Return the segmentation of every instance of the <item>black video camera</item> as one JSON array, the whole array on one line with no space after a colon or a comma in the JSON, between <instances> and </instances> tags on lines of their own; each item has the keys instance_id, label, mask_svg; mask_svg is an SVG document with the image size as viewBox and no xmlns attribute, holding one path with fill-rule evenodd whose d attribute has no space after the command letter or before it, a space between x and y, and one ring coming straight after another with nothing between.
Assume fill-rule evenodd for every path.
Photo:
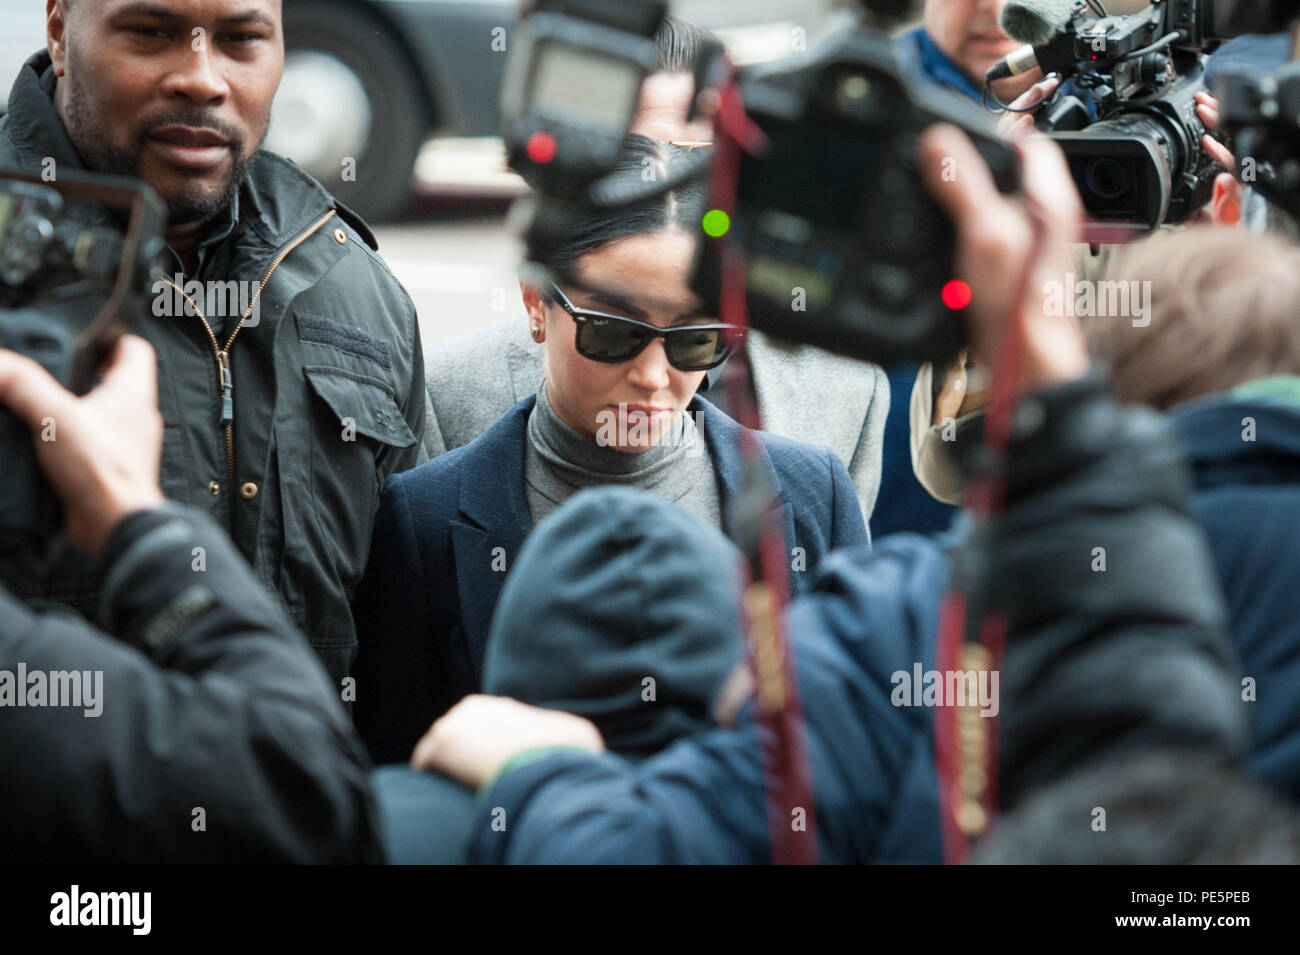
<instances>
[{"instance_id":1,"label":"black video camera","mask_svg":"<svg viewBox=\"0 0 1300 955\"><path fill-rule=\"evenodd\" d=\"M1037 63L1043 71L1060 73L1064 89L1043 109L1037 124L1056 139L1065 153L1085 207L1092 219L1139 234L1163 224L1185 222L1208 203L1218 168L1200 144L1206 130L1196 113L1195 93L1204 90L1205 52L1227 33L1214 17L1215 7L1209 0L1156 0L1142 12L1108 17L1094 0L1075 0L1067 22L1050 42L1033 47ZM1003 24L1011 29L1005 10Z\"/></svg>"},{"instance_id":2,"label":"black video camera","mask_svg":"<svg viewBox=\"0 0 1300 955\"><path fill-rule=\"evenodd\" d=\"M82 395L93 386L98 365L117 339L146 311L152 274L165 249L162 233L166 215L152 191L131 180L105 177L83 178L61 173L55 182L24 173L0 171L0 346L35 359L67 389ZM0 455L6 463L7 482L0 500L0 540L7 547L48 538L59 525L57 505L36 465L32 433L6 409L0 408ZM58 421L49 421L35 439L56 440Z\"/></svg>"},{"instance_id":3,"label":"black video camera","mask_svg":"<svg viewBox=\"0 0 1300 955\"><path fill-rule=\"evenodd\" d=\"M915 148L920 130L941 120L966 129L1006 191L1017 189L1019 172L1014 155L997 137L988 114L960 97L914 77L898 62L886 31L865 18L853 21L808 55L738 71L736 80L745 112L766 139L763 150L740 157L732 211L725 232L702 230L693 286L712 312L720 307L723 244L734 242L745 250L748 317L754 328L788 341L813 345L852 357L880 362L906 358L943 361L965 342L965 299L951 290L955 241L951 224L921 186ZM644 187L600 179L600 166L611 167L635 112L635 95L652 61L654 31L663 18L663 2L603 4L543 0L523 22L502 93L506 143L513 164L539 192L527 228L528 260L552 270L547 254L565 225L565 210L579 199L606 208L671 189L687 175L710 175L712 155L705 151L682 175ZM719 48L700 58L696 68L697 92L715 83L726 70ZM901 15L907 3L879 0L871 6L884 15ZM564 117L578 117L584 128L567 135ZM606 110L591 106L605 89L611 91ZM616 30L614 6L625 27Z\"/></svg>"}]
</instances>

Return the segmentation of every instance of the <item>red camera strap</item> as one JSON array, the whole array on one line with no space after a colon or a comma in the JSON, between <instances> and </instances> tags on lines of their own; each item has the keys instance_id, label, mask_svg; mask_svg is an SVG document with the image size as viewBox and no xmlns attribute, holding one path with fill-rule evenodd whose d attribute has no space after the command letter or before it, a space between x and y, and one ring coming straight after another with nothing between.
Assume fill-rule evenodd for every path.
<instances>
[{"instance_id":1,"label":"red camera strap","mask_svg":"<svg viewBox=\"0 0 1300 955\"><path fill-rule=\"evenodd\" d=\"M770 509L761 497L747 502L762 510L751 517L761 522L757 550L745 554L748 573L741 608L748 661L756 689L757 723L763 762L772 861L776 864L816 864L817 858L815 807L794 658L785 628L785 610L788 603L789 554L778 512ZM734 210L741 151L761 149L765 138L745 114L733 73L720 92L713 188L713 206L731 216ZM746 430L742 434L742 457L750 474L761 469L761 448L752 431L762 428L748 357L743 348L736 351L723 374L729 409ZM720 320L748 331L749 325L746 304L746 269L743 249L728 237L723 239L720 305ZM745 486L762 486L756 479Z\"/></svg>"},{"instance_id":2,"label":"red camera strap","mask_svg":"<svg viewBox=\"0 0 1300 955\"><path fill-rule=\"evenodd\" d=\"M998 806L998 753L999 717L981 716L978 702L967 698L961 707L942 699L935 713L935 751L944 857L947 864L969 864L972 841L994 828ZM1037 260L1046 233L1046 211L1027 199L1033 234L1028 256L995 360L984 435L985 461L994 465L966 490L964 505L981 529L988 530L1005 506L1007 456L1025 346L1023 313ZM984 597L990 555L976 554L976 579L955 579L942 604L935 664L941 675L957 670L978 672L1001 670L1009 621L1003 608L979 606L972 611L973 600ZM989 533L971 534L965 546L989 547L994 543Z\"/></svg>"}]
</instances>

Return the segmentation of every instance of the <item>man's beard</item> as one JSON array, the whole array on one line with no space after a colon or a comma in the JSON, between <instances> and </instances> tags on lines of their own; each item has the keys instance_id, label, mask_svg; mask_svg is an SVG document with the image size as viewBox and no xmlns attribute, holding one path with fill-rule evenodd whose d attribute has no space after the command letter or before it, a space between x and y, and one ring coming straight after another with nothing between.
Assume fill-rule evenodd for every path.
<instances>
[{"instance_id":1,"label":"man's beard","mask_svg":"<svg viewBox=\"0 0 1300 955\"><path fill-rule=\"evenodd\" d=\"M181 125L212 130L226 140L232 161L230 169L215 194L201 194L194 191L185 191L167 201L169 222L173 225L205 224L226 210L232 202L251 166L254 154L245 155L244 139L234 127L198 108L160 111L143 120L132 138L132 149L124 150L115 145L111 132L100 123L87 107L87 101L72 78L74 71L70 70L62 82L70 82L66 104L66 125L70 139L88 169L95 172L139 178L143 150L150 130L171 125ZM259 144L267 135L264 128Z\"/></svg>"}]
</instances>

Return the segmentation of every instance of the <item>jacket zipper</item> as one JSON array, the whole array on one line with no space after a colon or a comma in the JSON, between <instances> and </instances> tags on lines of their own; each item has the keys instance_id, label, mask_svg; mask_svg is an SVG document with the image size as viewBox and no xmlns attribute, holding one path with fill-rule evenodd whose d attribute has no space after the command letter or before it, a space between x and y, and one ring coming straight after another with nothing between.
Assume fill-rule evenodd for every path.
<instances>
[{"instance_id":1,"label":"jacket zipper","mask_svg":"<svg viewBox=\"0 0 1300 955\"><path fill-rule=\"evenodd\" d=\"M199 307L184 290L167 278L162 279L180 294L199 317L210 342L217 368L217 376L221 399L221 409L219 421L224 430L227 463L228 493L233 495L235 475L233 427L233 381L230 362L231 350L235 340L260 299L262 293L272 276L288 255L316 233L337 213L332 209L305 231L279 250L261 280L258 288L223 347L219 343L207 318Z\"/></svg>"}]
</instances>

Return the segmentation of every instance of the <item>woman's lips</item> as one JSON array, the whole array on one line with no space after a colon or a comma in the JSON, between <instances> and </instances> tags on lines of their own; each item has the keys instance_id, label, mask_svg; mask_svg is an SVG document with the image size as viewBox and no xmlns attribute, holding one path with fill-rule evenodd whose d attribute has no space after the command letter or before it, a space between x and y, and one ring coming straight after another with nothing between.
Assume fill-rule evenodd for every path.
<instances>
[{"instance_id":1,"label":"woman's lips","mask_svg":"<svg viewBox=\"0 0 1300 955\"><path fill-rule=\"evenodd\" d=\"M671 414L671 409L653 406L626 404L622 404L612 407L628 424L651 423Z\"/></svg>"}]
</instances>

